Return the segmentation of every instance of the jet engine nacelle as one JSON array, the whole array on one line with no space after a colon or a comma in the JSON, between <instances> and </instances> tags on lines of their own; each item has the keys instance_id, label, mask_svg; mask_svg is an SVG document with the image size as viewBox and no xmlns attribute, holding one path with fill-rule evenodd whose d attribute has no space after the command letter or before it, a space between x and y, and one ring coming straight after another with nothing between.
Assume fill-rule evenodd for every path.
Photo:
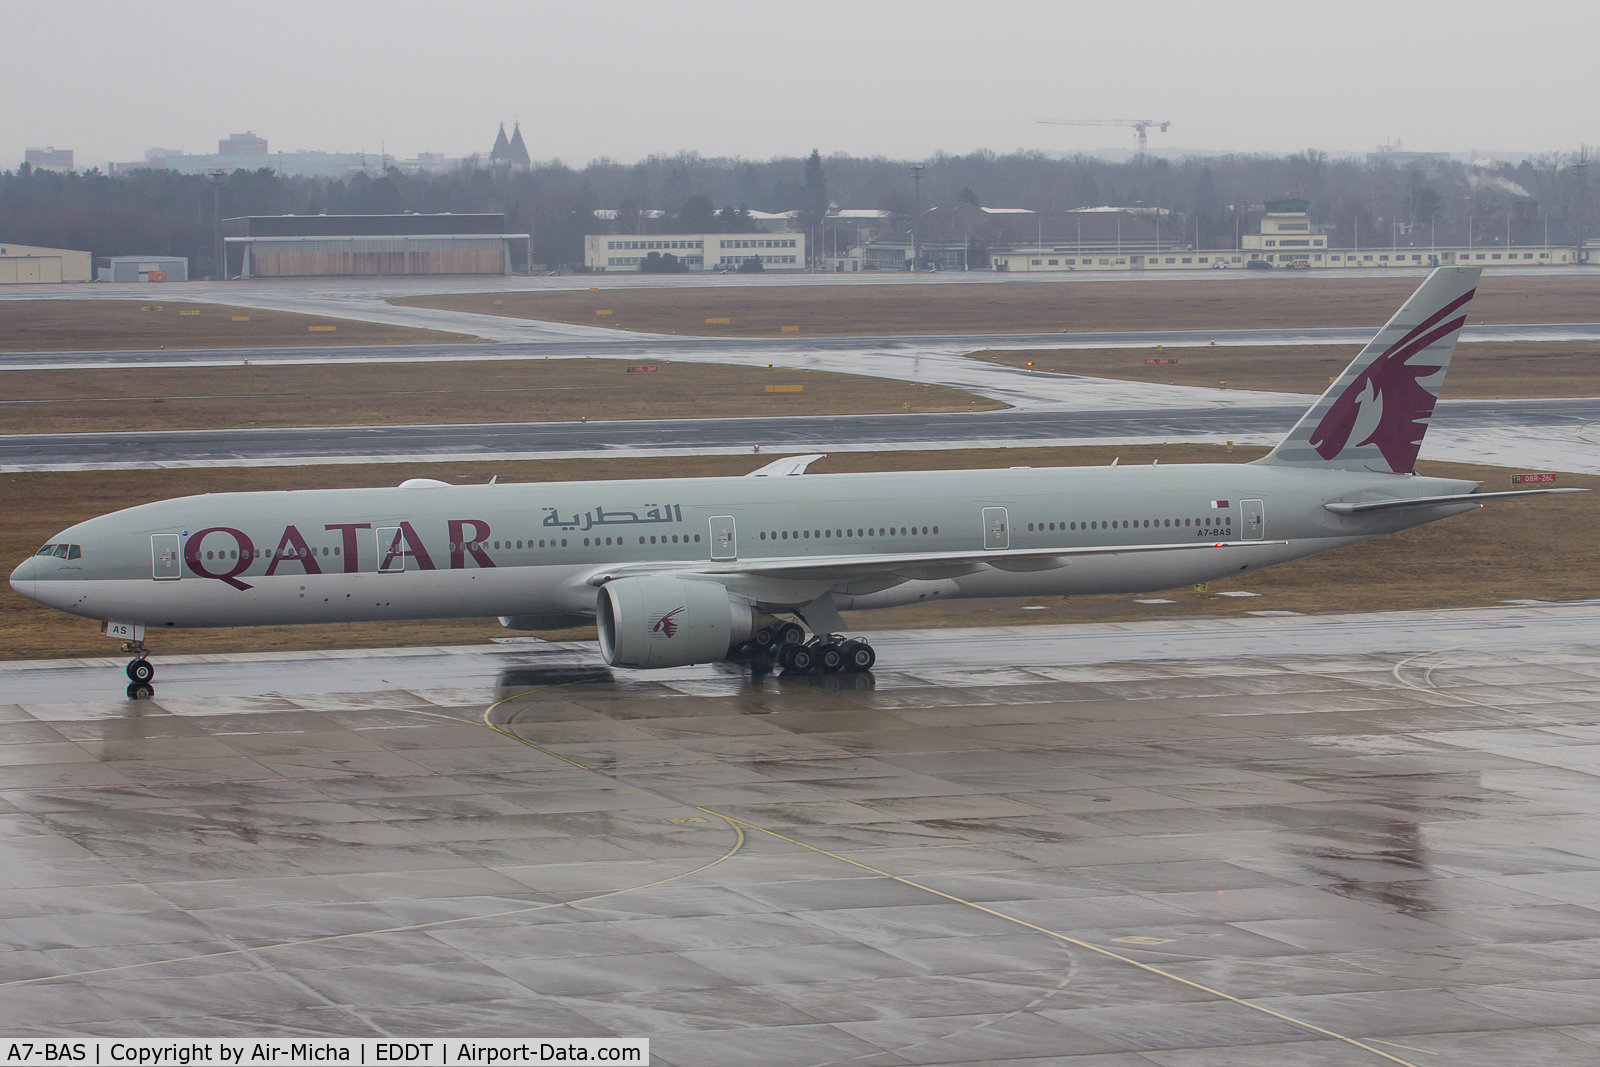
<instances>
[{"instance_id":1,"label":"jet engine nacelle","mask_svg":"<svg viewBox=\"0 0 1600 1067\"><path fill-rule=\"evenodd\" d=\"M610 581L599 590L596 619L602 655L607 665L636 668L660 668L721 661L733 647L747 640L755 630L755 612L749 603L733 596L719 583L668 576L637 576Z\"/></svg>"}]
</instances>

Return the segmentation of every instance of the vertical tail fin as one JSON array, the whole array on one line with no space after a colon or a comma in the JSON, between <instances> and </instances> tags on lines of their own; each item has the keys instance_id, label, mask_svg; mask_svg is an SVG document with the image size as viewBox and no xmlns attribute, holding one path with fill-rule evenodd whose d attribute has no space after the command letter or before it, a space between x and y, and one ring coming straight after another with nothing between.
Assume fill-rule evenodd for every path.
<instances>
[{"instance_id":1,"label":"vertical tail fin","mask_svg":"<svg viewBox=\"0 0 1600 1067\"><path fill-rule=\"evenodd\" d=\"M1440 267L1430 275L1269 455L1257 462L1268 464L1411 473L1481 273L1481 267Z\"/></svg>"}]
</instances>

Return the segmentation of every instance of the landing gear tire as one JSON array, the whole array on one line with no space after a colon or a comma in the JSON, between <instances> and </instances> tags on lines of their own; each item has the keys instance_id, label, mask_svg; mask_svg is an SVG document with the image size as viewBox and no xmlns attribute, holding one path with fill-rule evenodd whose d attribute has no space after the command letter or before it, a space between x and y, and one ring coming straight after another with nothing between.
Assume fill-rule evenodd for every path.
<instances>
[{"instance_id":1,"label":"landing gear tire","mask_svg":"<svg viewBox=\"0 0 1600 1067\"><path fill-rule=\"evenodd\" d=\"M816 670L817 664L817 656L815 650L805 645L790 645L785 648L783 664L788 671L798 674L809 674Z\"/></svg>"},{"instance_id":2,"label":"landing gear tire","mask_svg":"<svg viewBox=\"0 0 1600 1067\"><path fill-rule=\"evenodd\" d=\"M154 677L154 667L148 660L140 656L129 663L126 669L127 677L137 685L149 683Z\"/></svg>"},{"instance_id":3,"label":"landing gear tire","mask_svg":"<svg viewBox=\"0 0 1600 1067\"><path fill-rule=\"evenodd\" d=\"M839 644L828 643L820 646L817 650L817 665L823 673L837 673L846 667L846 660Z\"/></svg>"},{"instance_id":4,"label":"landing gear tire","mask_svg":"<svg viewBox=\"0 0 1600 1067\"><path fill-rule=\"evenodd\" d=\"M844 669L850 672L869 672L875 663L875 651L865 641L850 640L843 643L840 647L840 651L844 660Z\"/></svg>"},{"instance_id":5,"label":"landing gear tire","mask_svg":"<svg viewBox=\"0 0 1600 1067\"><path fill-rule=\"evenodd\" d=\"M788 645L802 645L805 641L805 629L793 622L785 622L775 625L772 629L774 637L774 643L781 646Z\"/></svg>"}]
</instances>

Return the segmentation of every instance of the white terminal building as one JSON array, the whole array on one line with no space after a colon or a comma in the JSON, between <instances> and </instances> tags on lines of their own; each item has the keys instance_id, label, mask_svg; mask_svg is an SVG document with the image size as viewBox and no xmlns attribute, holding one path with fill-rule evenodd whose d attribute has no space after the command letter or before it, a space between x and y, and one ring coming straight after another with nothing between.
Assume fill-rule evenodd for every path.
<instances>
[{"instance_id":1,"label":"white terminal building","mask_svg":"<svg viewBox=\"0 0 1600 1067\"><path fill-rule=\"evenodd\" d=\"M1259 233L1242 235L1240 245L1247 259L1264 262L1274 267L1335 268L1433 267L1446 265L1519 266L1572 264L1579 261L1577 248L1544 240L1528 240L1542 235L1523 223L1521 232L1481 233L1475 241L1469 231L1465 243L1456 235L1442 243L1435 242L1432 230L1413 229L1406 233L1391 231L1387 245L1375 234L1372 247L1328 248L1328 238L1310 221L1308 200L1287 198L1266 201Z\"/></svg>"},{"instance_id":2,"label":"white terminal building","mask_svg":"<svg viewBox=\"0 0 1600 1067\"><path fill-rule=\"evenodd\" d=\"M641 264L652 252L675 257L692 271L739 268L747 259L759 259L764 270L804 270L807 266L807 236L803 231L730 234L587 235L585 239L585 266L596 272L638 272Z\"/></svg>"}]
</instances>

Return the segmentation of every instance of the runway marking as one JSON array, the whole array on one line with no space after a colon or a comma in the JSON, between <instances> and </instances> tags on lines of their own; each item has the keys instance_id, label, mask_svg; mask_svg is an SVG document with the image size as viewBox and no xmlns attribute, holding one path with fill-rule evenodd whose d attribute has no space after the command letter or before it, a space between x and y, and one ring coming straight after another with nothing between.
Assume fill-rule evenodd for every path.
<instances>
[{"instance_id":1,"label":"runway marking","mask_svg":"<svg viewBox=\"0 0 1600 1067\"><path fill-rule=\"evenodd\" d=\"M558 901L475 915L273 943L269 945L239 948L95 969L0 982L0 989L166 965L244 955L257 955L275 950L321 944L362 937L427 930L486 919L506 917L565 907L573 907L643 890L687 878L721 864L742 850L748 840L743 828L733 820L711 812L725 822L735 835L735 840L726 852L714 859L690 870L639 885L566 901ZM471 722L459 718L410 709L389 709L405 711L462 724ZM578 683L570 682L548 688L553 689Z\"/></svg>"},{"instance_id":2,"label":"runway marking","mask_svg":"<svg viewBox=\"0 0 1600 1067\"><path fill-rule=\"evenodd\" d=\"M982 904L942 891L909 878L892 873L701 805L689 804L653 787L639 787L644 791L719 818L731 825L776 838L801 848L1047 936L1063 943L1087 950L1300 1028L1356 1047L1403 1067L1418 1066L1359 1040L1331 1031L1105 948L1035 924ZM562 755L499 726L491 719L495 710L512 701L548 690L537 691L505 697L485 709L482 720L485 726L526 746L575 767L617 782L624 780L617 774L591 767Z\"/></svg>"},{"instance_id":3,"label":"runway marking","mask_svg":"<svg viewBox=\"0 0 1600 1067\"><path fill-rule=\"evenodd\" d=\"M1385 1041L1377 1039L1369 1039L1378 1044L1382 1044L1423 1054L1433 1056L1439 1055L1438 1053L1413 1047Z\"/></svg>"},{"instance_id":4,"label":"runway marking","mask_svg":"<svg viewBox=\"0 0 1600 1067\"><path fill-rule=\"evenodd\" d=\"M1456 645L1416 654L1398 662L1391 672L1397 682L1409 689L1420 692L1445 696L1451 699L1488 709L1497 710L1509 715L1530 717L1552 725L1568 728L1576 728L1575 724L1549 718L1530 711L1520 711L1480 701L1441 689L1431 684L1432 667L1428 669L1424 676L1429 685L1419 686L1405 680L1400 673L1403 668L1418 659L1468 647L1464 645Z\"/></svg>"},{"instance_id":5,"label":"runway marking","mask_svg":"<svg viewBox=\"0 0 1600 1067\"><path fill-rule=\"evenodd\" d=\"M699 809L755 832L765 834L891 880L973 909L1063 942L1129 965L1144 971L1288 1023L1299 1028L1343 1042L1405 1067L1417 1066L1357 1039L1337 1033L1137 960L1114 951L1029 922L979 903L971 901L791 837L704 807Z\"/></svg>"}]
</instances>

